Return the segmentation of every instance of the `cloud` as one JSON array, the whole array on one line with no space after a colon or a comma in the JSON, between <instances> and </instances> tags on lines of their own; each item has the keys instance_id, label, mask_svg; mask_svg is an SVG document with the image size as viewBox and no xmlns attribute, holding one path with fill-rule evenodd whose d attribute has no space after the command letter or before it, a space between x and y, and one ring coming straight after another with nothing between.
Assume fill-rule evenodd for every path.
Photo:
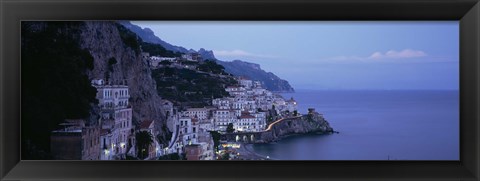
<instances>
[{"instance_id":1,"label":"cloud","mask_svg":"<svg viewBox=\"0 0 480 181\"><path fill-rule=\"evenodd\" d=\"M215 56L232 57L249 57L266 58L273 58L276 56L260 54L251 53L243 50L239 50L237 49L235 50L213 50Z\"/></svg>"},{"instance_id":2,"label":"cloud","mask_svg":"<svg viewBox=\"0 0 480 181\"><path fill-rule=\"evenodd\" d=\"M424 57L428 55L425 52L417 50L407 49L403 49L405 50L399 51L392 50L385 52L387 53L375 52L368 57L368 59L392 59L405 58L409 58Z\"/></svg>"},{"instance_id":3,"label":"cloud","mask_svg":"<svg viewBox=\"0 0 480 181\"><path fill-rule=\"evenodd\" d=\"M373 53L369 56L365 57L357 56L339 56L327 58L325 58L322 60L331 61L343 62L358 61L365 62L383 60L401 59L405 59L423 57L427 56L428 55L424 52L419 50L405 49L404 50L398 51L394 50L390 50L386 52L380 52L378 51Z\"/></svg>"}]
</instances>

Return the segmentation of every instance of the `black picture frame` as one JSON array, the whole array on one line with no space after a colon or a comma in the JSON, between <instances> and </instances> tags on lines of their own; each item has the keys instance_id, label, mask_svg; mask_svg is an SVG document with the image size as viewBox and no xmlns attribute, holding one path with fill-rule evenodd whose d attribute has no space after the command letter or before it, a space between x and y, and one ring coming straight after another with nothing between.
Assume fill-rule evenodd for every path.
<instances>
[{"instance_id":1,"label":"black picture frame","mask_svg":"<svg viewBox=\"0 0 480 181\"><path fill-rule=\"evenodd\" d=\"M41 0L37 1L25 0L1 0L0 5L1 72L0 117L0 179L5 180L179 180L458 180L467 181L480 180L479 153L479 94L480 48L480 4L478 0L162 0L158 1L146 0L137 1L131 0L119 0L115 1L105 0ZM216 161L212 162L168 161L20 161L20 24L21 20L260 20L438 20L460 20L460 161Z\"/></svg>"}]
</instances>

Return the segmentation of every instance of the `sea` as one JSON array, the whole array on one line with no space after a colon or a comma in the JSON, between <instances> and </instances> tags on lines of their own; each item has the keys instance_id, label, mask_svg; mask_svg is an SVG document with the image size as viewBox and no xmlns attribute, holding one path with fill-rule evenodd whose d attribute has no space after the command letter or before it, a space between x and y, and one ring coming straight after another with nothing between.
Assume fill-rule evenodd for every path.
<instances>
[{"instance_id":1,"label":"sea","mask_svg":"<svg viewBox=\"0 0 480 181\"><path fill-rule=\"evenodd\" d=\"M294 93L285 93L281 95L286 99L294 98L297 102L299 113L306 113L308 108L313 108L324 116L334 130L340 134L317 135L315 134L291 136L274 143L262 144L256 144L252 146L254 152L275 160L423 160L459 160L459 92L455 90L298 90Z\"/></svg>"}]
</instances>

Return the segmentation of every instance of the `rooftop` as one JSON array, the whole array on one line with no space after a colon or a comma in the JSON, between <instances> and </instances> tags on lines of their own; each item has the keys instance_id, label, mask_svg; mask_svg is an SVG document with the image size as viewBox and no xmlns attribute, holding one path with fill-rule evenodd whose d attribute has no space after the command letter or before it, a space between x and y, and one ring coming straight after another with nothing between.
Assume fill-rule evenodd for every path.
<instances>
[{"instance_id":1,"label":"rooftop","mask_svg":"<svg viewBox=\"0 0 480 181\"><path fill-rule=\"evenodd\" d=\"M153 122L153 120L147 120L143 121L140 125L140 128L143 129L148 129Z\"/></svg>"},{"instance_id":2,"label":"rooftop","mask_svg":"<svg viewBox=\"0 0 480 181\"><path fill-rule=\"evenodd\" d=\"M239 118L244 119L257 118L249 114L243 114L245 115L241 114L243 115Z\"/></svg>"}]
</instances>

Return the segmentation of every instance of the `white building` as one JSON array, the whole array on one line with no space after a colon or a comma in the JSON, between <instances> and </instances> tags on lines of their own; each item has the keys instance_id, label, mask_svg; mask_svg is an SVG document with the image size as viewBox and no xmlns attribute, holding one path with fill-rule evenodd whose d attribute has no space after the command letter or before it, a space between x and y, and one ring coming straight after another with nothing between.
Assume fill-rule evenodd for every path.
<instances>
[{"instance_id":1,"label":"white building","mask_svg":"<svg viewBox=\"0 0 480 181\"><path fill-rule=\"evenodd\" d=\"M200 61L201 57L202 56L198 53L194 52L190 53L184 54L183 53L182 58L189 61L196 61L194 62Z\"/></svg>"},{"instance_id":2,"label":"white building","mask_svg":"<svg viewBox=\"0 0 480 181\"><path fill-rule=\"evenodd\" d=\"M149 60L151 66L153 67L157 67L160 63L161 62L166 61L171 62L175 62L177 58L175 57L163 57L155 56L151 56L147 59Z\"/></svg>"},{"instance_id":3,"label":"white building","mask_svg":"<svg viewBox=\"0 0 480 181\"><path fill-rule=\"evenodd\" d=\"M232 104L233 99L229 98L217 98L212 100L212 105L218 108L219 109L230 109Z\"/></svg>"},{"instance_id":4,"label":"white building","mask_svg":"<svg viewBox=\"0 0 480 181\"><path fill-rule=\"evenodd\" d=\"M253 87L256 88L261 88L262 86L261 82L259 81L253 81Z\"/></svg>"},{"instance_id":5,"label":"white building","mask_svg":"<svg viewBox=\"0 0 480 181\"><path fill-rule=\"evenodd\" d=\"M103 149L102 152L106 155L101 158L116 159L126 158L125 157L129 149L134 148L133 141L131 137L132 125L132 109L128 101L130 97L129 93L128 86L124 85L110 85L98 84L99 80L92 85L97 89L96 99L98 99L102 117L102 129L108 129L102 133L105 133L101 135L101 140L104 145L102 145Z\"/></svg>"},{"instance_id":6,"label":"white building","mask_svg":"<svg viewBox=\"0 0 480 181\"><path fill-rule=\"evenodd\" d=\"M292 112L297 111L297 103L293 98L292 96L292 98L286 101L285 100L286 106L286 110L290 112L290 113L294 113Z\"/></svg>"},{"instance_id":7,"label":"white building","mask_svg":"<svg viewBox=\"0 0 480 181\"><path fill-rule=\"evenodd\" d=\"M177 152L181 153L184 146L189 144L196 143L196 136L195 132L198 130L198 126L193 124L198 121L198 120L194 118L186 117L183 117L179 118L179 138L177 142L177 148L178 148Z\"/></svg>"},{"instance_id":8,"label":"white building","mask_svg":"<svg viewBox=\"0 0 480 181\"><path fill-rule=\"evenodd\" d=\"M256 123L256 117L251 115L247 112L242 112L242 114L239 119L238 119L234 125L234 129L239 132L254 132L260 129L259 128L257 121Z\"/></svg>"},{"instance_id":9,"label":"white building","mask_svg":"<svg viewBox=\"0 0 480 181\"><path fill-rule=\"evenodd\" d=\"M246 79L242 77L241 76L238 80L239 84L247 89L249 89L253 88L253 81L248 79Z\"/></svg>"},{"instance_id":10,"label":"white building","mask_svg":"<svg viewBox=\"0 0 480 181\"><path fill-rule=\"evenodd\" d=\"M226 131L226 129L229 123L233 123L236 118L236 111L231 109L219 109L214 112L214 122L215 130L224 131Z\"/></svg>"},{"instance_id":11,"label":"white building","mask_svg":"<svg viewBox=\"0 0 480 181\"><path fill-rule=\"evenodd\" d=\"M256 119L256 124L256 128L254 128L254 131L264 131L262 130L266 129L266 112L257 112L252 114Z\"/></svg>"},{"instance_id":12,"label":"white building","mask_svg":"<svg viewBox=\"0 0 480 181\"><path fill-rule=\"evenodd\" d=\"M208 118L209 114L209 109L205 108L188 108L187 110L183 112L184 115L189 117L192 118L197 118L203 120Z\"/></svg>"}]
</instances>

